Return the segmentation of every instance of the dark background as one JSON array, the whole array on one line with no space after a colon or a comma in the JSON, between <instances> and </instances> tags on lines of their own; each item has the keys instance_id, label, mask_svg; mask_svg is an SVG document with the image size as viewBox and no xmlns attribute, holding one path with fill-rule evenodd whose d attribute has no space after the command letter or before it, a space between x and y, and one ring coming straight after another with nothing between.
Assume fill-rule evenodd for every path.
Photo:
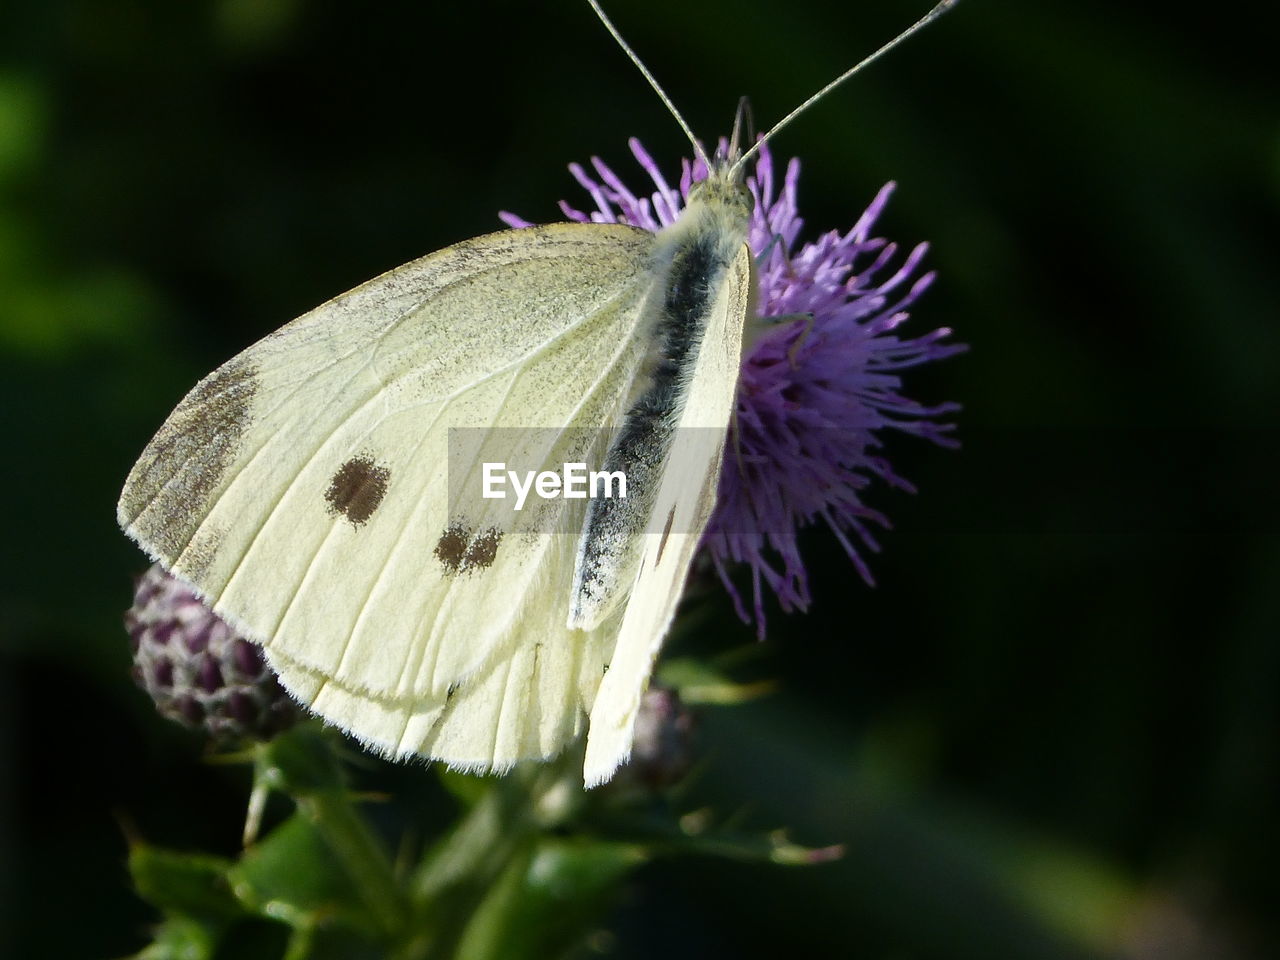
<instances>
[{"instance_id":1,"label":"dark background","mask_svg":"<svg viewBox=\"0 0 1280 960\"><path fill-rule=\"evenodd\" d=\"M952 325L971 353L910 375L909 396L964 402L958 454L893 437L887 453L921 493L869 495L895 522L868 590L826 534L806 540L817 600L810 616L772 615L766 668L782 682L776 697L706 717L707 792L762 827L789 825L800 842L848 844L842 863L805 870L684 859L644 869L612 919L619 957L829 955L875 958L1267 958L1280 953L1276 861L1280 558L1273 457L1280 395L1276 268L1280 158L1273 28L1258 21L1259 4L1177 5L971 0L816 109L777 140L776 152L804 158L801 207L814 231L849 226L885 179L901 185L878 231L906 243L928 238L940 280L915 311L915 330ZM554 220L557 198L583 199L563 164L599 153L640 190L624 141L637 134L668 168L686 151L678 130L582 3L360 4L295 0L10 2L0 14L0 405L4 418L4 569L0 579L0 955L103 958L139 949L152 913L131 894L123 867L125 830L180 847L233 847L244 798L241 774L203 766L196 741L159 720L128 678L127 640L118 620L143 559L114 527L114 502L129 465L176 400L203 373L287 319L386 268L496 226L498 208ZM618 24L704 137L723 133L743 92L765 125L922 12L923 2L614 2ZM751 641L722 601L711 648Z\"/></svg>"}]
</instances>

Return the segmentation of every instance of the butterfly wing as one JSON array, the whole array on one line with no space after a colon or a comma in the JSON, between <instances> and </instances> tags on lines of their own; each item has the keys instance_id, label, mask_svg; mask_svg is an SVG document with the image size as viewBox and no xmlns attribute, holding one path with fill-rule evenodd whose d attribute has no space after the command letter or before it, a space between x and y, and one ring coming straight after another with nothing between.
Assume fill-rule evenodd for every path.
<instances>
[{"instance_id":1,"label":"butterfly wing","mask_svg":"<svg viewBox=\"0 0 1280 960\"><path fill-rule=\"evenodd\" d=\"M591 709L584 772L588 787L607 781L630 754L636 715L662 641L670 626L701 537L713 511L730 416L740 369L743 329L752 293L752 258L745 244L729 266L709 313L653 509L649 532L643 534L638 574L627 601L613 653Z\"/></svg>"},{"instance_id":2,"label":"butterfly wing","mask_svg":"<svg viewBox=\"0 0 1280 960\"><path fill-rule=\"evenodd\" d=\"M539 621L523 623L518 637L472 677L440 699L410 697L380 698L352 688L267 650L267 659L285 686L323 715L348 718L347 725L368 742L393 755L417 754L448 759L452 766L472 770L503 769L514 759L548 757L579 736L612 647L608 635L599 630L588 634L565 629L562 622L552 622L557 610L549 604L530 611ZM566 562L568 558L558 557L548 562Z\"/></svg>"},{"instance_id":3,"label":"butterfly wing","mask_svg":"<svg viewBox=\"0 0 1280 960\"><path fill-rule=\"evenodd\" d=\"M572 563L560 557L566 538L547 533L504 534L481 502L460 500L447 483L451 432L510 426L542 439L536 455L563 462L584 452L564 426L601 427L617 421L646 348L642 335L653 235L620 225L559 224L479 237L398 268L306 314L229 361L190 391L151 442L127 479L117 514L126 532L173 573L192 583L214 610L262 646L288 686L333 722L393 755L418 752L477 769L500 768L524 756L548 756L576 732L610 650L601 649L601 635L565 628ZM564 511L580 510L581 501L556 501Z\"/></svg>"}]
</instances>

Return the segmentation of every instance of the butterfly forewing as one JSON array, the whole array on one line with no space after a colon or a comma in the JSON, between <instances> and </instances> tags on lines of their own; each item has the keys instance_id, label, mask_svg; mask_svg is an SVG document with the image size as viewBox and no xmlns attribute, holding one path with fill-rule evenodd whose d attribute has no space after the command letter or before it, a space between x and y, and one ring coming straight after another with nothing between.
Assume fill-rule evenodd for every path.
<instances>
[{"instance_id":1,"label":"butterfly forewing","mask_svg":"<svg viewBox=\"0 0 1280 960\"><path fill-rule=\"evenodd\" d=\"M565 626L572 561L558 557L557 535L500 536L483 515L459 514L447 491L450 428L504 427L589 430L608 426L619 416L647 344L636 330L643 320L652 234L622 226L566 224L495 234L457 245L391 272L311 312L245 351L198 385L176 409L133 469L120 501L120 523L151 555L195 586L219 613L265 647L289 686L323 715L387 751L416 751L482 767L553 752L578 730L584 672L598 675L608 651Z\"/></svg>"}]
</instances>

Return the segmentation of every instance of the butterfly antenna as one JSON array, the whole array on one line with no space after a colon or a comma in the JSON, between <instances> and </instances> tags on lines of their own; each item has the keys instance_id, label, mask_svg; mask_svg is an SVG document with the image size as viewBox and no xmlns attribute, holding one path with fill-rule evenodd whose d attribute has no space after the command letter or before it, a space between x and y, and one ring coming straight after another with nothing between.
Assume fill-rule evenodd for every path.
<instances>
[{"instance_id":1,"label":"butterfly antenna","mask_svg":"<svg viewBox=\"0 0 1280 960\"><path fill-rule=\"evenodd\" d=\"M960 0L941 0L925 15L894 38L836 78L800 104L776 124L738 159L731 170L731 175L735 174L759 149L762 144L768 141L797 117L837 87L888 52L931 23L955 5ZM590 0L594 6L596 0Z\"/></svg>"},{"instance_id":2,"label":"butterfly antenna","mask_svg":"<svg viewBox=\"0 0 1280 960\"><path fill-rule=\"evenodd\" d=\"M686 135L699 159L710 169L711 163L705 152L693 133L690 127L656 79L622 36L600 6L597 0L587 0L606 28L629 58L646 79Z\"/></svg>"}]
</instances>

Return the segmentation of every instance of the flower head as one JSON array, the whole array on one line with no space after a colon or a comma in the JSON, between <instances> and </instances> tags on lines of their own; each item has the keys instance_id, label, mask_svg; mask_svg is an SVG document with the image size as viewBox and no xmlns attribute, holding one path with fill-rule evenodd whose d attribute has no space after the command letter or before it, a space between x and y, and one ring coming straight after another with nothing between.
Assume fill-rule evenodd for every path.
<instances>
[{"instance_id":1,"label":"flower head","mask_svg":"<svg viewBox=\"0 0 1280 960\"><path fill-rule=\"evenodd\" d=\"M268 739L294 723L301 716L298 706L289 698L264 660L260 647L243 638L201 601L191 588L155 564L138 580L133 606L125 613L125 624L132 640L135 681L151 696L161 714L192 729L202 729L220 739Z\"/></svg>"},{"instance_id":2,"label":"flower head","mask_svg":"<svg viewBox=\"0 0 1280 960\"><path fill-rule=\"evenodd\" d=\"M807 574L798 546L799 529L820 522L832 530L865 582L874 582L862 552L879 550L873 528L890 526L886 517L863 501L867 489L878 480L891 487L914 490L879 453L886 431L900 431L949 447L955 403L925 406L902 395L900 371L965 350L965 345L946 343L947 327L904 339L896 331L908 318L907 310L933 282L934 273L918 273L928 246L920 243L902 257L897 245L869 234L895 186L885 184L850 231L830 231L807 243L798 242L803 224L797 208L798 159L789 160L779 185L769 148L762 144L747 184L755 200L747 241L757 259L758 305L765 330L744 350L732 436L726 446L716 508L702 542L744 621L754 619L763 635L765 589L773 591L785 611L806 609L811 598ZM579 222L621 222L656 231L675 222L693 184L707 176L704 163L684 160L677 190L634 137L629 146L656 189L638 196L599 158L592 158L594 175L575 162L568 168L596 205L587 212L560 201L564 216ZM743 563L751 570L752 602L749 608L728 574L731 563ZM529 222L506 212L501 217L514 228Z\"/></svg>"},{"instance_id":3,"label":"flower head","mask_svg":"<svg viewBox=\"0 0 1280 960\"><path fill-rule=\"evenodd\" d=\"M628 785L636 785L655 790L676 784L689 774L694 765L697 716L681 699L677 690L654 683L644 692L637 714L630 761L619 772L619 782Z\"/></svg>"}]
</instances>

